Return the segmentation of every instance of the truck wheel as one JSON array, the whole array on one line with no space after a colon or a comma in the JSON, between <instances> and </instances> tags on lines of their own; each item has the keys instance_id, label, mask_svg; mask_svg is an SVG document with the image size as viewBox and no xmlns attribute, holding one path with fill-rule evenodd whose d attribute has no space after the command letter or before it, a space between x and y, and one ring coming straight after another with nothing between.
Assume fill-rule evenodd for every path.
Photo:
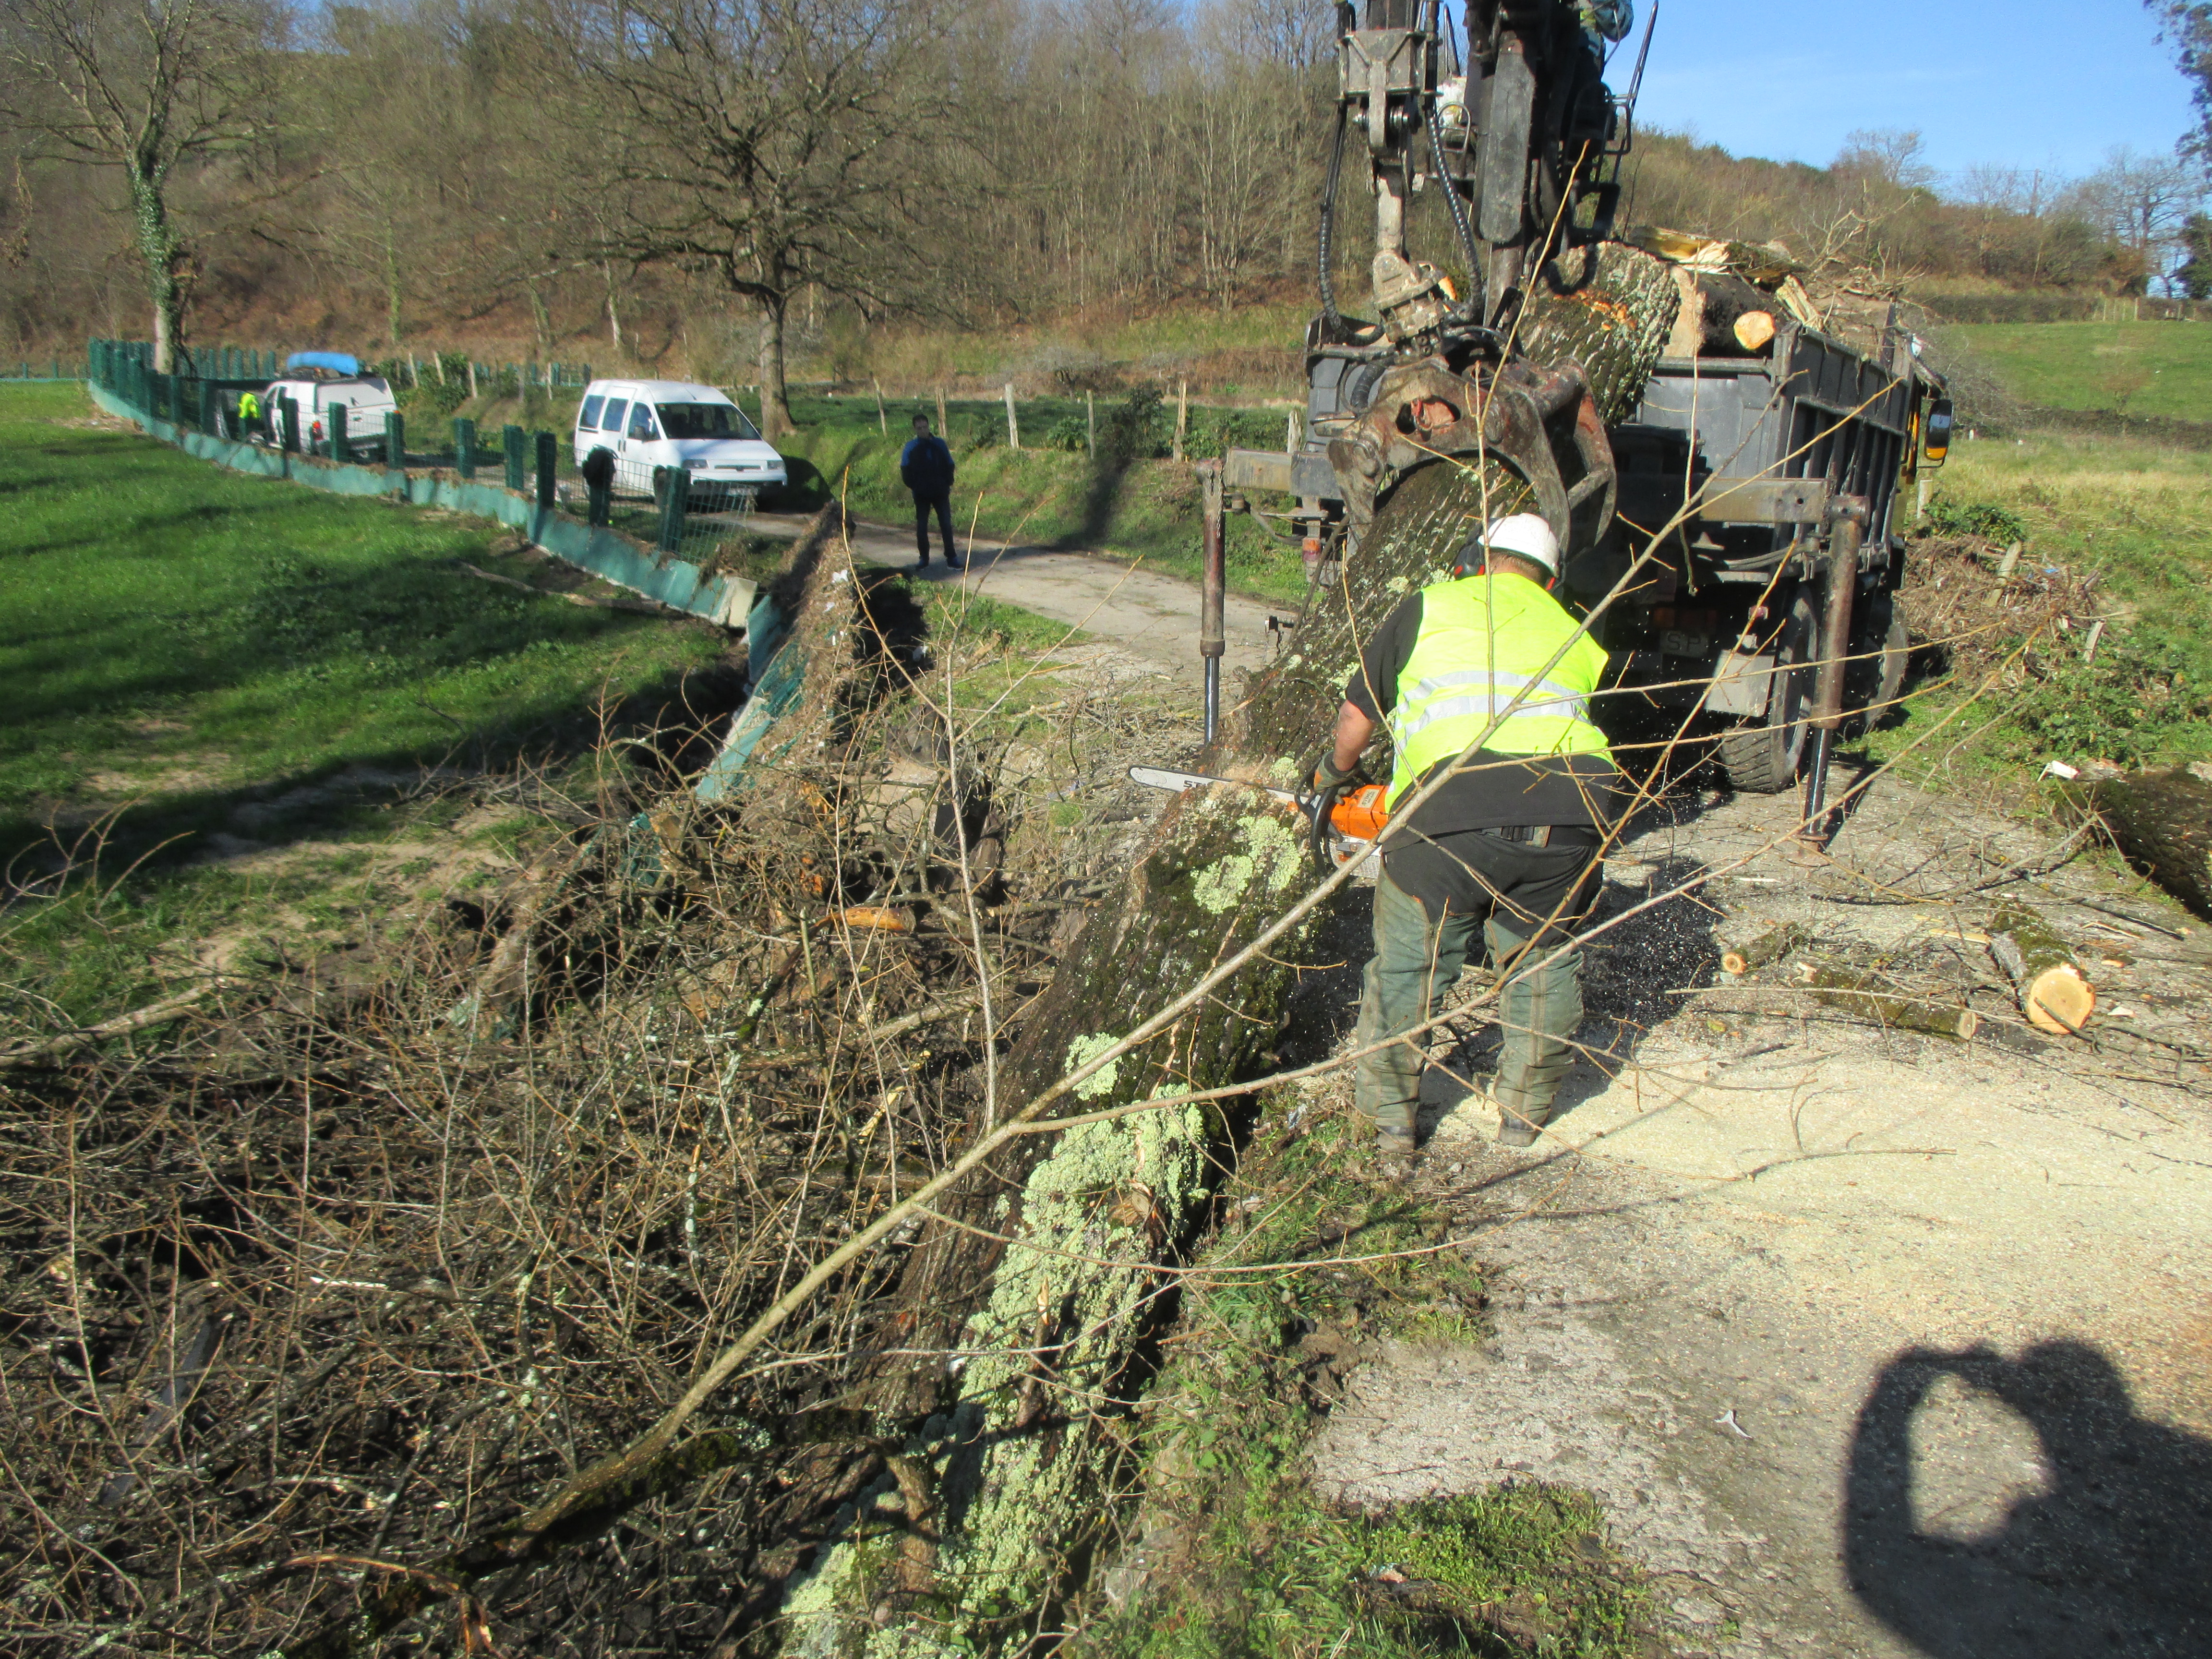
<instances>
[{"instance_id":1,"label":"truck wheel","mask_svg":"<svg viewBox=\"0 0 2212 1659\"><path fill-rule=\"evenodd\" d=\"M1719 757L1733 787L1742 793L1772 794L1789 790L1796 778L1808 728L1806 715L1813 698L1816 670L1808 659L1818 629L1810 594L1802 590L1794 600L1778 650L1766 724L1743 726L1722 733L1718 742Z\"/></svg>"}]
</instances>

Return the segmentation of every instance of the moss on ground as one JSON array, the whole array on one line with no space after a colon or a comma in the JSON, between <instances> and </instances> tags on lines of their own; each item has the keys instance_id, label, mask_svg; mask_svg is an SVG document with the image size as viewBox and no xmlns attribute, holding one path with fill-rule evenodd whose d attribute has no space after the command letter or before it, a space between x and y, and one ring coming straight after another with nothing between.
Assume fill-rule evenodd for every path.
<instances>
[{"instance_id":1,"label":"moss on ground","mask_svg":"<svg viewBox=\"0 0 2212 1659\"><path fill-rule=\"evenodd\" d=\"M1116 1568L1079 1609L1072 1651L1085 1659L1210 1659L1218 1655L1398 1659L1441 1653L1540 1653L1598 1659L1651 1651L1656 1618L1637 1576L1610 1551L1596 1500L1576 1490L1520 1482L1366 1516L1332 1510L1311 1491L1305 1447L1325 1415L1335 1372L1374 1339L1471 1340L1479 1325L1480 1278L1455 1246L1443 1248L1444 1219L1407 1194L1370 1188L1353 1170L1361 1152L1345 1119L1310 1120L1315 1109L1289 1093L1272 1097L1223 1203L1224 1222L1199 1260L1141 1440L1145 1492L1126 1529L1146 1572L1140 1590L1106 1601Z\"/></svg>"}]
</instances>

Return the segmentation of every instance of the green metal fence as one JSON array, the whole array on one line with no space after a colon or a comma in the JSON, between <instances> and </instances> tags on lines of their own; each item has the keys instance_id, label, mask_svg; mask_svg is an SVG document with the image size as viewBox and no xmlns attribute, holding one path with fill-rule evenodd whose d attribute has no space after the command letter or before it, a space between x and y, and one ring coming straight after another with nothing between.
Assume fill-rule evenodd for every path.
<instances>
[{"instance_id":1,"label":"green metal fence","mask_svg":"<svg viewBox=\"0 0 2212 1659\"><path fill-rule=\"evenodd\" d=\"M564 434L507 425L491 434L466 416L413 422L401 412L378 412L370 422L340 401L315 412L289 395L269 396L278 353L233 348L204 348L179 353L175 374L153 369L153 348L143 342L95 340L90 343L86 377L134 407L185 430L343 463L451 472L504 487L588 524L612 527L653 549L709 569L726 568L733 546L741 543L754 502L752 491L693 478L687 469L617 464L611 455L595 488ZM586 383L589 366L525 366L566 374L567 380L517 380L535 388Z\"/></svg>"}]
</instances>

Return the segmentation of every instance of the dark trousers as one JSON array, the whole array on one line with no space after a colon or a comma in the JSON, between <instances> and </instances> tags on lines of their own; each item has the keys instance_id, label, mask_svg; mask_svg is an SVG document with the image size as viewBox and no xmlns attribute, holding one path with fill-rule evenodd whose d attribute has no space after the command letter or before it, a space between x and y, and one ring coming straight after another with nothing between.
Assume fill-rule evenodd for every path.
<instances>
[{"instance_id":1,"label":"dark trousers","mask_svg":"<svg viewBox=\"0 0 2212 1659\"><path fill-rule=\"evenodd\" d=\"M943 540L945 557L948 564L957 562L957 550L950 510L949 491L932 495L915 494L915 528L919 559L926 564L930 556L929 520L933 509L936 514Z\"/></svg>"},{"instance_id":2,"label":"dark trousers","mask_svg":"<svg viewBox=\"0 0 2212 1659\"><path fill-rule=\"evenodd\" d=\"M1600 867L1596 846L1587 842L1542 848L1469 832L1387 853L1374 903L1375 954L1366 967L1357 1042L1363 1048L1407 1031L1431 1018L1470 958L1486 952L1504 976L1495 1011L1504 1042L1492 1097L1502 1109L1540 1127L1549 1120L1554 1099L1574 1060L1572 1041L1583 1018L1578 952L1570 951L1538 966L1539 959L1569 941L1591 907ZM1403 1044L1363 1055L1355 1066L1356 1109L1382 1130L1412 1136L1425 1056Z\"/></svg>"}]
</instances>

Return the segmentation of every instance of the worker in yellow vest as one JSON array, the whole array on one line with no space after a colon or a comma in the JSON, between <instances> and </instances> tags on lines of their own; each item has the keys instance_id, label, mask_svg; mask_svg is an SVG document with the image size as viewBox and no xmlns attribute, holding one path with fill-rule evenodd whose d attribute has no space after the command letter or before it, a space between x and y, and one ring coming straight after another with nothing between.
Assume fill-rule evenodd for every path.
<instances>
[{"instance_id":1,"label":"worker in yellow vest","mask_svg":"<svg viewBox=\"0 0 2212 1659\"><path fill-rule=\"evenodd\" d=\"M241 393L239 403L239 418L241 435L259 423L261 416L260 403L258 394L249 389Z\"/></svg>"},{"instance_id":2,"label":"worker in yellow vest","mask_svg":"<svg viewBox=\"0 0 2212 1659\"><path fill-rule=\"evenodd\" d=\"M1560 950L1588 915L1599 882L1603 841L1618 817L1619 775L1590 709L1608 659L1553 596L1561 556L1557 538L1541 516L1525 513L1498 519L1462 551L1452 577L1402 600L1370 640L1346 687L1329 752L1314 775L1324 807L1354 781L1360 755L1385 721L1395 750L1382 872L1374 897L1374 955L1366 967L1357 1043L1365 1049L1431 1019L1480 937L1499 971L1502 1050L1492 1096L1501 1114L1500 1144L1526 1147L1551 1117L1583 1016L1578 952ZM1376 1049L1356 1061L1355 1106L1374 1127L1386 1179L1412 1173L1425 1035ZM1425 803L1401 814L1399 805L1442 771L1450 775Z\"/></svg>"}]
</instances>

